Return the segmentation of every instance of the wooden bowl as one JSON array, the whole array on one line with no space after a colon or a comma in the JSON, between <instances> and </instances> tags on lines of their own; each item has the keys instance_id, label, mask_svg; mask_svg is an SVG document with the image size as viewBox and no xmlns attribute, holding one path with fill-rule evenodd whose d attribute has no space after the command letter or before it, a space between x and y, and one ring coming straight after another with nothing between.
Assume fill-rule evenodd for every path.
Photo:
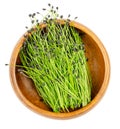
<instances>
[{"instance_id":1,"label":"wooden bowl","mask_svg":"<svg viewBox=\"0 0 120 129\"><path fill-rule=\"evenodd\" d=\"M86 55L88 58L89 59L88 62L90 69L90 70L92 77L92 81L93 85L92 90L92 100L89 104L82 108L66 113L58 113L52 112L50 108L44 104L44 103L40 97L38 95L34 87L34 85L32 81L17 70L16 65L20 63L19 56L19 52L22 45L25 39L24 36L21 37L14 49L11 57L10 64L10 69L9 67L10 73L10 79L15 92L20 99L26 106L39 114L50 117L55 118L64 119L74 117L83 114L87 112L91 109L99 102L103 95L106 90L109 81L110 73L110 64L109 60L108 55L102 43L101 42L93 32L86 27L76 22L72 21L71 24L73 26L79 30L82 35L82 39L85 44L86 51Z\"/></svg>"}]
</instances>

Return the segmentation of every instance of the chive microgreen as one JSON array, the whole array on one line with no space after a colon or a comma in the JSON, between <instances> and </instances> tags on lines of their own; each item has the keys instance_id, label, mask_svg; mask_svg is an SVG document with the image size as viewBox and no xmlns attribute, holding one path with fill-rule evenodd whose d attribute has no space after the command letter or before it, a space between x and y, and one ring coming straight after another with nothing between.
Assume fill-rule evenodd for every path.
<instances>
[{"instance_id":1,"label":"chive microgreen","mask_svg":"<svg viewBox=\"0 0 120 129\"><path fill-rule=\"evenodd\" d=\"M22 72L30 78L31 78L40 97L54 112L68 112L72 110L86 106L91 100L91 90L92 84L91 77L89 69L87 62L89 61L85 54L85 45L83 42L79 32L74 27L70 26L70 20L65 20L64 26L55 20L58 19L62 19L64 15L59 15L57 11L59 7L55 7L48 3L50 10L42 9L48 11L48 14L41 20L44 25L45 22L46 26L43 28L41 28L38 23L39 21L36 17L37 14L41 14L39 12L31 14L29 16L33 25L37 24L34 29L28 29L29 35L24 35L25 39L24 43L20 50L19 54L22 65L17 67L22 68ZM69 13L68 17L69 19L71 15ZM77 17L74 18L77 19Z\"/></svg>"}]
</instances>

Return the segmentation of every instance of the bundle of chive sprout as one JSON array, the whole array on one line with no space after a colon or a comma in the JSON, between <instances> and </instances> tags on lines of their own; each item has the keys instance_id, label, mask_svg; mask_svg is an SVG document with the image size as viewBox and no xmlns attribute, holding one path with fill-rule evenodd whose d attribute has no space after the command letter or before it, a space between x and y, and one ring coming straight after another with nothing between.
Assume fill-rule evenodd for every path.
<instances>
[{"instance_id":1,"label":"bundle of chive sprout","mask_svg":"<svg viewBox=\"0 0 120 129\"><path fill-rule=\"evenodd\" d=\"M50 10L44 9L42 10L47 11L47 15L42 19L41 23L46 25L44 28L40 27L38 20L34 17L37 15L41 15L39 12L28 15L31 19L31 23L35 25L35 28L28 30L29 35L25 35L25 40L19 54L22 65L20 66L25 74L30 78L31 78L39 95L47 105L51 108L53 112L68 112L75 109L86 106L91 100L91 88L92 84L89 69L87 62L88 60L85 55L85 48L78 30L69 25L70 21L69 19L65 20L64 25L59 23L56 19L62 19L63 16L59 16L57 12L58 7L54 7L49 3ZM68 19L70 16L68 14Z\"/></svg>"}]
</instances>

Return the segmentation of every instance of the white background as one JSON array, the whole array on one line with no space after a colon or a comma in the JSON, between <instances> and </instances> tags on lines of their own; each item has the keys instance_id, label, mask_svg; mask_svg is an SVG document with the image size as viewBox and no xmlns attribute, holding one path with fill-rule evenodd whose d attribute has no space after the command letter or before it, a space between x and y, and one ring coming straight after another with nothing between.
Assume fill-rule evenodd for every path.
<instances>
[{"instance_id":1,"label":"white background","mask_svg":"<svg viewBox=\"0 0 120 129\"><path fill-rule=\"evenodd\" d=\"M120 5L119 0L59 0L0 0L0 129L26 129L24 128L33 129L41 129L39 128L45 129L49 128L54 129L66 128L72 129L76 128L87 129L116 128L116 129L120 128L120 73L119 75L120 69L120 10ZM9 62L12 51L15 45L22 34L26 31L25 26L29 24L28 14L33 12L40 11L43 7L47 7L48 2L56 6L59 6L60 10L59 12L65 16L70 13L73 17L78 16L77 21L85 25L93 31L100 38L108 52L110 58L111 66L111 76L108 88L105 95L99 103L91 111L84 115L73 119L65 120L57 120L44 117L33 112L24 106L19 100L16 96L12 88L9 78L9 68L4 65Z\"/></svg>"}]
</instances>

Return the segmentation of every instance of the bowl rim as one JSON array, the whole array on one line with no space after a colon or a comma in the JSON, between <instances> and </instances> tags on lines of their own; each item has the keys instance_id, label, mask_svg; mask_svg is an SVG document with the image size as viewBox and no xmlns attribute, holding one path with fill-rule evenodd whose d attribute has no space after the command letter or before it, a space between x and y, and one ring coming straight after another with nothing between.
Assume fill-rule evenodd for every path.
<instances>
[{"instance_id":1,"label":"bowl rim","mask_svg":"<svg viewBox=\"0 0 120 129\"><path fill-rule=\"evenodd\" d=\"M27 100L18 87L18 86L15 73L15 66L16 62L20 47L21 47L24 40L25 39L23 35L18 41L16 45L13 50L10 60L9 71L10 80L13 88L15 92L18 97L23 103L25 105L30 109L35 112L37 113L51 118L64 119L72 118L85 113L92 109L101 99L103 96L108 86L108 85L110 78L110 62L108 54L104 46L100 40L96 35L96 34L92 32L89 28L80 23L73 21L71 21L70 24L71 25L76 28L84 32L91 37L95 42L99 48L102 54L104 61L105 66L105 70L103 82L101 87L99 91L95 97L94 97L90 103L86 105L86 106L74 111L65 113L58 113L52 112L45 110L41 109L28 100ZM27 33L26 31L25 35Z\"/></svg>"}]
</instances>

